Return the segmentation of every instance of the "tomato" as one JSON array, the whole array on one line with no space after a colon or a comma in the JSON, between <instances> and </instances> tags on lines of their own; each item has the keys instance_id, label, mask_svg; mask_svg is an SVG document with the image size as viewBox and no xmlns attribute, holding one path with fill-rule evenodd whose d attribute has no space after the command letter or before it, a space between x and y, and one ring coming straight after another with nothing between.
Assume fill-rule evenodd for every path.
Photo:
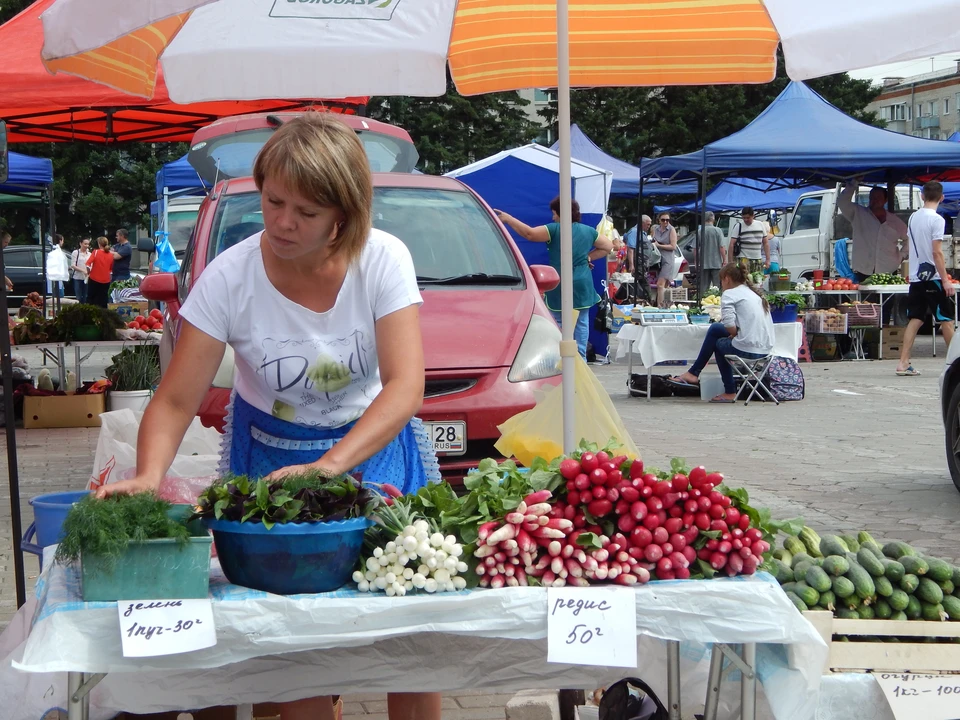
<instances>
[{"instance_id":1,"label":"tomato","mask_svg":"<svg viewBox=\"0 0 960 720\"><path fill-rule=\"evenodd\" d=\"M159 309L154 309L149 312L150 317L158 319L162 318L162 314Z\"/></svg>"},{"instance_id":2,"label":"tomato","mask_svg":"<svg viewBox=\"0 0 960 720\"><path fill-rule=\"evenodd\" d=\"M138 315L134 320L136 322L142 324L145 322L146 318L142 315Z\"/></svg>"},{"instance_id":3,"label":"tomato","mask_svg":"<svg viewBox=\"0 0 960 720\"><path fill-rule=\"evenodd\" d=\"M130 323L129 328L137 330L141 329L141 324L135 321Z\"/></svg>"}]
</instances>

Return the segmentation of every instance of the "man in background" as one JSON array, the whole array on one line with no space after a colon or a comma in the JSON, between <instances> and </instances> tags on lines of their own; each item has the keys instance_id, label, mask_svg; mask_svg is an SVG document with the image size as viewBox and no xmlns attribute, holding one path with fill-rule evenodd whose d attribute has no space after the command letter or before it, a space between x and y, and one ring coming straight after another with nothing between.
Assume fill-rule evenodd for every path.
<instances>
[{"instance_id":1,"label":"man in background","mask_svg":"<svg viewBox=\"0 0 960 720\"><path fill-rule=\"evenodd\" d=\"M632 274L634 271L636 260L637 238L637 227L635 226L627 231L624 237L628 250L626 254L626 270ZM642 242L640 244L640 251L643 252L649 233L652 223L652 219L647 215L642 215L641 222Z\"/></svg>"},{"instance_id":2,"label":"man in background","mask_svg":"<svg viewBox=\"0 0 960 720\"><path fill-rule=\"evenodd\" d=\"M751 207L744 207L741 213L742 220L731 223L730 239L727 257L736 260L749 273L762 272L769 252L768 243L772 236L764 223L755 219L755 210Z\"/></svg>"},{"instance_id":3,"label":"man in background","mask_svg":"<svg viewBox=\"0 0 960 720\"><path fill-rule=\"evenodd\" d=\"M859 180L850 180L838 196L838 206L842 214L853 224L853 246L851 266L858 282L862 282L871 275L878 273L894 273L898 271L902 260L907 255L906 248L902 251L898 246L898 240L907 241L907 227L899 217L886 209L887 191L880 187L871 188L867 208L854 202L854 196L859 187Z\"/></svg>"},{"instance_id":4,"label":"man in background","mask_svg":"<svg viewBox=\"0 0 960 720\"><path fill-rule=\"evenodd\" d=\"M722 231L715 226L715 214L709 211L705 213L705 226L703 230L703 248L702 263L702 280L698 282L701 294L712 287L720 288L719 270L726 264L726 250L723 246L724 237ZM696 250L699 257L699 250L697 246Z\"/></svg>"},{"instance_id":5,"label":"man in background","mask_svg":"<svg viewBox=\"0 0 960 720\"><path fill-rule=\"evenodd\" d=\"M908 244L910 281L907 305L908 322L896 374L900 376L915 376L920 374L910 364L910 356L915 339L928 313L932 314L934 321L940 323L941 331L948 348L954 334L953 322L955 317L954 298L955 292L946 270L942 244L946 220L936 211L943 198L943 185L936 181L925 183L922 192L924 206L910 216L908 224Z\"/></svg>"},{"instance_id":6,"label":"man in background","mask_svg":"<svg viewBox=\"0 0 960 720\"><path fill-rule=\"evenodd\" d=\"M112 253L114 260L111 282L130 279L130 264L132 253L132 247L129 242L128 237L128 231L122 228L117 230L116 235L117 244L113 246Z\"/></svg>"}]
</instances>

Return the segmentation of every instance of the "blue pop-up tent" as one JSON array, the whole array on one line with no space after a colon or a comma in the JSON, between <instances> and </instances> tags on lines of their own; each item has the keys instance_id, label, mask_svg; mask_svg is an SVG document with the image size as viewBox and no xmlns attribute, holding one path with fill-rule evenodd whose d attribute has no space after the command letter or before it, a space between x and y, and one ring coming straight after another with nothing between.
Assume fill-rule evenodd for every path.
<instances>
[{"instance_id":1,"label":"blue pop-up tent","mask_svg":"<svg viewBox=\"0 0 960 720\"><path fill-rule=\"evenodd\" d=\"M155 177L157 197L162 198L165 187L170 195L204 195L210 187L200 177L196 170L188 163L188 155L164 165L157 172ZM160 200L151 203L151 216L158 216L162 210L162 205Z\"/></svg>"},{"instance_id":2,"label":"blue pop-up tent","mask_svg":"<svg viewBox=\"0 0 960 720\"><path fill-rule=\"evenodd\" d=\"M448 173L474 190L490 207L502 210L531 226L545 225L553 220L548 204L559 194L559 154L541 145L532 144L502 152ZM601 221L610 197L613 174L609 171L575 159L571 163L573 183L573 197L580 205L583 223L595 227ZM527 264L549 264L546 244L530 242L511 232ZM594 309L591 313L590 340L598 355L605 355L607 350L607 335L593 330ZM594 267L594 282L599 294L605 292L602 284L606 277L606 268L603 262L595 262Z\"/></svg>"},{"instance_id":3,"label":"blue pop-up tent","mask_svg":"<svg viewBox=\"0 0 960 720\"><path fill-rule=\"evenodd\" d=\"M639 193L639 168L606 153L591 140L576 124L571 124L571 152L572 158L609 171L613 174L612 197L637 197ZM697 183L688 181L670 184L654 180L644 183L643 196L668 195L697 195ZM558 143L554 143L551 149L558 152Z\"/></svg>"},{"instance_id":4,"label":"blue pop-up tent","mask_svg":"<svg viewBox=\"0 0 960 720\"><path fill-rule=\"evenodd\" d=\"M8 156L8 180L0 185L0 203L33 203L43 200L42 193L53 183L53 172L52 161L47 158L36 158L9 151Z\"/></svg>"},{"instance_id":5,"label":"blue pop-up tent","mask_svg":"<svg viewBox=\"0 0 960 720\"><path fill-rule=\"evenodd\" d=\"M779 186L776 181L768 179L729 178L717 184L706 196L706 210L717 212L727 212L738 211L745 207L751 207L758 210L793 208L801 195L809 190L805 188L787 188ZM700 206L696 200L673 206L655 206L655 212L689 212L700 211Z\"/></svg>"}]
</instances>

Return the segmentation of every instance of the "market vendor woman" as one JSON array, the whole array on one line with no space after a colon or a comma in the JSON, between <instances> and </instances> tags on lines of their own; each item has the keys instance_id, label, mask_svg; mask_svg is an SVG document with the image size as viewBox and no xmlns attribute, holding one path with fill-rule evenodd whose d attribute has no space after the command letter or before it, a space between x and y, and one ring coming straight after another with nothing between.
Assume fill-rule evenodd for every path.
<instances>
[{"instance_id":1,"label":"market vendor woman","mask_svg":"<svg viewBox=\"0 0 960 720\"><path fill-rule=\"evenodd\" d=\"M221 461L225 471L275 479L312 469L334 476L353 470L413 492L438 474L431 447L415 414L422 404L425 371L419 319L420 297L411 255L401 240L372 228L372 180L365 152L354 132L331 115L310 112L281 126L264 146L255 163L254 178L261 193L264 230L222 253L206 268L181 309L182 327L171 363L143 418L139 433L136 478L100 488L98 495L157 490L220 364L227 344L235 350L236 363L235 389ZM391 694L388 705L391 719L440 720L439 694ZM281 720L327 720L334 717L329 697L284 703Z\"/></svg>"}]
</instances>

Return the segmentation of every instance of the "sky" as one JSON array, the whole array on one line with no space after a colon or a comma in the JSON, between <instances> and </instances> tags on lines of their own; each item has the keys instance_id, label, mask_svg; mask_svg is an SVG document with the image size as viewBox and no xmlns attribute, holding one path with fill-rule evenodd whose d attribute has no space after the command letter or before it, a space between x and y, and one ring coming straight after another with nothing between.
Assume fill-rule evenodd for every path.
<instances>
[{"instance_id":1,"label":"sky","mask_svg":"<svg viewBox=\"0 0 960 720\"><path fill-rule=\"evenodd\" d=\"M848 73L851 77L859 79L871 79L877 83L881 83L883 77L905 77L954 68L957 66L957 59L960 58L960 52L952 55L934 56L932 63L930 58L925 59L880 66L855 71Z\"/></svg>"}]
</instances>

